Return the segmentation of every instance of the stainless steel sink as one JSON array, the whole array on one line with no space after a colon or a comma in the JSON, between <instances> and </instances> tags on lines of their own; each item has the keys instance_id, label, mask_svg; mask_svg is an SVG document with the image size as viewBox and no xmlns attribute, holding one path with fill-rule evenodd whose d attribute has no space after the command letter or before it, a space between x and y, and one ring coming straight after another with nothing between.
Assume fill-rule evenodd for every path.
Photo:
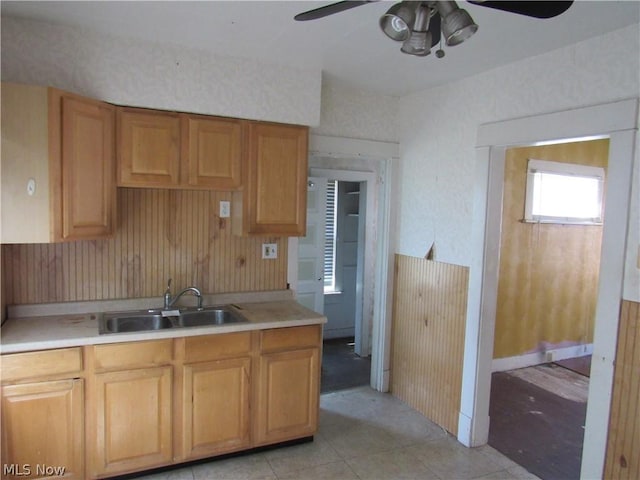
<instances>
[{"instance_id":1,"label":"stainless steel sink","mask_svg":"<svg viewBox=\"0 0 640 480\"><path fill-rule=\"evenodd\" d=\"M185 309L179 311L179 315L173 316L163 316L161 311L157 310L105 313L99 320L99 333L104 334L161 330L166 329L187 327L210 326L247 322L247 320L240 315L232 308L228 306L216 306L214 307L205 307L201 309Z\"/></svg>"},{"instance_id":2,"label":"stainless steel sink","mask_svg":"<svg viewBox=\"0 0 640 480\"><path fill-rule=\"evenodd\" d=\"M206 308L201 310L187 311L181 312L180 316L177 319L178 326L185 327L199 326L216 325L220 325L232 323L247 322L244 318L240 317L236 312L226 307L214 307Z\"/></svg>"},{"instance_id":3,"label":"stainless steel sink","mask_svg":"<svg viewBox=\"0 0 640 480\"><path fill-rule=\"evenodd\" d=\"M170 317L164 317L158 313L132 312L128 313L124 312L117 314L105 314L99 322L99 326L100 334L156 330L159 330L174 327Z\"/></svg>"}]
</instances>

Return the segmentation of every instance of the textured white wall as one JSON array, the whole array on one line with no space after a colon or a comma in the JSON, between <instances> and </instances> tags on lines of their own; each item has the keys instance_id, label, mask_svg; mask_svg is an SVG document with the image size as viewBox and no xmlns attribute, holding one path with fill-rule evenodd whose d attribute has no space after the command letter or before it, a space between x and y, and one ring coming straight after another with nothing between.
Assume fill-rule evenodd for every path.
<instances>
[{"instance_id":1,"label":"textured white wall","mask_svg":"<svg viewBox=\"0 0 640 480\"><path fill-rule=\"evenodd\" d=\"M312 130L313 134L348 138L372 140L387 142L398 142L398 120L399 99L395 97L376 94L359 89L355 89L324 76L322 85L321 118L320 125Z\"/></svg>"},{"instance_id":2,"label":"textured white wall","mask_svg":"<svg viewBox=\"0 0 640 480\"><path fill-rule=\"evenodd\" d=\"M527 59L457 82L404 97L400 101L399 121L400 157L400 208L398 242L399 253L423 257L430 245L435 242L436 260L470 266L470 240L473 205L475 146L478 126L485 123L586 106L640 95L640 34L638 24L572 46ZM640 299L640 272L637 268L638 233L640 222L638 211L640 189L636 181L630 223L629 250L636 253L628 254L626 291L636 289ZM636 148L636 171L639 162Z\"/></svg>"},{"instance_id":3,"label":"textured white wall","mask_svg":"<svg viewBox=\"0 0 640 480\"><path fill-rule=\"evenodd\" d=\"M48 85L118 104L147 107L314 126L320 122L321 70L297 69L242 59L213 55L204 51L137 41L131 41L81 29L13 18L2 17L1 27L2 81Z\"/></svg>"}]
</instances>

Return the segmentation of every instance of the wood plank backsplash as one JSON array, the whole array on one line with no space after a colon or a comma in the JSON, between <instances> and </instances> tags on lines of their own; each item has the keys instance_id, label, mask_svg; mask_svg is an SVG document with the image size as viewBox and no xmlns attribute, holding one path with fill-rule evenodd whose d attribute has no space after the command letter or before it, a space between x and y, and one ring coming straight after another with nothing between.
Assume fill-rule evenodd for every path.
<instances>
[{"instance_id":1,"label":"wood plank backsplash","mask_svg":"<svg viewBox=\"0 0 640 480\"><path fill-rule=\"evenodd\" d=\"M394 300L392 334L391 393L405 402L451 433L457 433L461 393L469 268L396 254Z\"/></svg>"},{"instance_id":2,"label":"wood plank backsplash","mask_svg":"<svg viewBox=\"0 0 640 480\"><path fill-rule=\"evenodd\" d=\"M231 232L231 219L220 219L218 205L221 200L231 201L231 192L119 188L117 230L113 239L46 244L2 245L4 285L3 301L7 304L23 304L161 296L170 276L174 293L185 286L196 285L205 293L278 290L287 288L287 238L250 238L234 236ZM260 247L263 242L277 243L279 256L274 260L262 260Z\"/></svg>"},{"instance_id":3,"label":"wood plank backsplash","mask_svg":"<svg viewBox=\"0 0 640 480\"><path fill-rule=\"evenodd\" d=\"M612 396L606 459L603 478L610 479L640 479L640 407L640 340L640 303L623 300L620 318L615 365L614 380Z\"/></svg>"}]
</instances>

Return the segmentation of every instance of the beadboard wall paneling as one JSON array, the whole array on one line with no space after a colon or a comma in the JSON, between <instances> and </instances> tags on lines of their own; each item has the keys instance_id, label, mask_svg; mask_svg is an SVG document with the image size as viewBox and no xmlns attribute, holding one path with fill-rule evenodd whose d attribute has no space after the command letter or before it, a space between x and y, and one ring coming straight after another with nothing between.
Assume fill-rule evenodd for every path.
<instances>
[{"instance_id":1,"label":"beadboard wall paneling","mask_svg":"<svg viewBox=\"0 0 640 480\"><path fill-rule=\"evenodd\" d=\"M395 265L395 280L392 337L391 393L398 397L453 434L457 433L460 404L469 270L465 267L396 254Z\"/></svg>"},{"instance_id":2,"label":"beadboard wall paneling","mask_svg":"<svg viewBox=\"0 0 640 480\"><path fill-rule=\"evenodd\" d=\"M5 293L4 272L2 260L2 250L0 247L0 324L4 321L6 317L6 297Z\"/></svg>"},{"instance_id":3,"label":"beadboard wall paneling","mask_svg":"<svg viewBox=\"0 0 640 480\"><path fill-rule=\"evenodd\" d=\"M118 188L118 207L117 232L113 239L52 244L3 245L2 257L5 280L4 300L6 304L23 304L162 296L168 278L173 278L172 287L174 293L187 286L195 285L205 293L278 290L286 288L287 258L287 238L245 238L232 235L230 220L218 218L219 202L223 200L231 201L231 192L226 192ZM267 241L278 245L278 258L274 260L261 260L261 244Z\"/></svg>"},{"instance_id":4,"label":"beadboard wall paneling","mask_svg":"<svg viewBox=\"0 0 640 480\"><path fill-rule=\"evenodd\" d=\"M509 149L506 155L497 307L495 333L494 358L511 357L558 347L592 343L600 262L602 226L542 224L523 223L528 158L593 166L607 168L609 139Z\"/></svg>"},{"instance_id":5,"label":"beadboard wall paneling","mask_svg":"<svg viewBox=\"0 0 640 480\"><path fill-rule=\"evenodd\" d=\"M640 406L640 349L640 303L623 300L619 327L611 408L605 470L603 478L608 479L632 480L640 478Z\"/></svg>"}]
</instances>

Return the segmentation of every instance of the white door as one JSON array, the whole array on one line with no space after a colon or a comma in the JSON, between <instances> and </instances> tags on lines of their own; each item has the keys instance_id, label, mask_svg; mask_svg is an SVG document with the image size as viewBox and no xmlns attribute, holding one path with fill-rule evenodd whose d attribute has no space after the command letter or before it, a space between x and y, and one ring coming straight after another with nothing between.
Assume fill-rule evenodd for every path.
<instances>
[{"instance_id":1,"label":"white door","mask_svg":"<svg viewBox=\"0 0 640 480\"><path fill-rule=\"evenodd\" d=\"M307 196L307 224L306 237L299 239L298 248L298 280L297 301L303 305L319 313L323 313L324 307L324 270L325 214L327 178L311 177L308 179Z\"/></svg>"}]
</instances>

